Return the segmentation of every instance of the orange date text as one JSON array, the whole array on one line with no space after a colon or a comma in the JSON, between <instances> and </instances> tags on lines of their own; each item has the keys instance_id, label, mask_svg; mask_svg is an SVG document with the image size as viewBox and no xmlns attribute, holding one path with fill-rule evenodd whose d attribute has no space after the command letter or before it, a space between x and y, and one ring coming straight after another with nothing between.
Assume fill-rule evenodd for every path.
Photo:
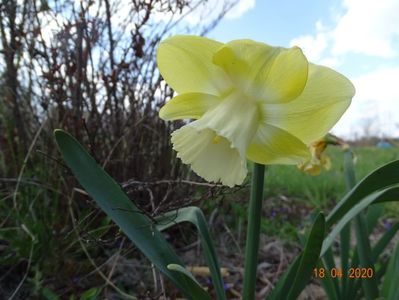
<instances>
[{"instance_id":1,"label":"orange date text","mask_svg":"<svg viewBox=\"0 0 399 300\"><path fill-rule=\"evenodd\" d=\"M326 268L314 268L313 271L313 277L318 278L322 279L328 276L331 278L341 278L345 277L351 279L368 279L373 277L374 275L374 270L371 268L366 268L358 267L356 268L349 268L347 272L345 273L342 269L338 268L324 269Z\"/></svg>"}]
</instances>

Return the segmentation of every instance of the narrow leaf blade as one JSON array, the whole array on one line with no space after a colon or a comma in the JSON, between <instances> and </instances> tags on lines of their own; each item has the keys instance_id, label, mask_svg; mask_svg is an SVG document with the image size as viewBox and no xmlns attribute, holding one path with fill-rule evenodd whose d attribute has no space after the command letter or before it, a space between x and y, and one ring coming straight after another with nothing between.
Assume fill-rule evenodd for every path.
<instances>
[{"instance_id":1,"label":"narrow leaf blade","mask_svg":"<svg viewBox=\"0 0 399 300\"><path fill-rule=\"evenodd\" d=\"M355 205L362 199L372 193L381 189L386 188L394 184L399 183L399 160L396 160L381 167L371 173L367 176L361 181L340 201L326 218L326 228L327 230L351 209Z\"/></svg>"},{"instance_id":2,"label":"narrow leaf blade","mask_svg":"<svg viewBox=\"0 0 399 300\"><path fill-rule=\"evenodd\" d=\"M362 199L355 205L349 209L343 217L342 215L340 220L333 229L324 240L322 249L321 254L322 256L326 253L327 249L331 246L335 238L340 232L344 227L347 224L356 216L363 210L368 206L373 203L377 203L391 201L399 201L399 186L391 186L387 188L376 192L369 195Z\"/></svg>"},{"instance_id":3,"label":"narrow leaf blade","mask_svg":"<svg viewBox=\"0 0 399 300\"><path fill-rule=\"evenodd\" d=\"M319 257L324 237L325 229L325 220L324 216L321 212L317 217L313 225L310 233L302 256L300 262L295 278L287 297L288 300L293 300L297 299L297 298L308 282L312 274L312 271L317 264Z\"/></svg>"},{"instance_id":4,"label":"narrow leaf blade","mask_svg":"<svg viewBox=\"0 0 399 300\"><path fill-rule=\"evenodd\" d=\"M186 296L191 297L190 292L190 287L183 284L184 279L180 273L173 272L166 267L170 264L177 264L182 265L181 261L159 231L153 228L151 220L142 213L138 213L139 209L134 204L127 196L116 182L104 171L78 142L69 134L61 130L56 130L54 133L57 144L64 160L74 175L82 186L101 208L124 232L151 262L165 274Z\"/></svg>"},{"instance_id":5,"label":"narrow leaf blade","mask_svg":"<svg viewBox=\"0 0 399 300\"><path fill-rule=\"evenodd\" d=\"M272 292L267 299L270 300L287 300L296 299L305 287L312 274L312 271L318 263L325 230L325 222L324 215L320 213L316 218L312 227L303 252L298 256L296 258L289 268L280 279Z\"/></svg>"},{"instance_id":6,"label":"narrow leaf blade","mask_svg":"<svg viewBox=\"0 0 399 300\"><path fill-rule=\"evenodd\" d=\"M399 283L399 278L398 274L399 266L399 243L398 243L394 252L391 257L389 261L387 270L384 277L384 281L382 287L382 291L381 293L384 298L384 299L391 300L395 300L399 299L399 291L398 287Z\"/></svg>"},{"instance_id":7,"label":"narrow leaf blade","mask_svg":"<svg viewBox=\"0 0 399 300\"><path fill-rule=\"evenodd\" d=\"M175 264L171 264L167 266L169 270L174 271L182 275L183 276L185 280L185 284L190 287L190 289L192 292L192 296L194 299L203 300L211 300L210 296L201 286L195 279L189 271L182 266L180 265Z\"/></svg>"},{"instance_id":8,"label":"narrow leaf blade","mask_svg":"<svg viewBox=\"0 0 399 300\"><path fill-rule=\"evenodd\" d=\"M162 225L157 225L158 230L163 230L177 223L189 222L196 226L204 253L204 255L211 273L212 281L214 285L218 300L226 300L223 282L217 257L213 245L212 239L211 239L206 220L201 210L197 207L185 207L176 211L174 210L166 213L161 216L156 218L157 222ZM173 222L164 222L173 219Z\"/></svg>"}]
</instances>

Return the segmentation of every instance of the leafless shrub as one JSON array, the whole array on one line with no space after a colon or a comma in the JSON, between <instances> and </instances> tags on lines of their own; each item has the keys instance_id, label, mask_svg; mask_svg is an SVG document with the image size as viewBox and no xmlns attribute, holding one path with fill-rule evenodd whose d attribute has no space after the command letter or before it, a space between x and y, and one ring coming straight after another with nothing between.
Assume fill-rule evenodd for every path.
<instances>
[{"instance_id":1,"label":"leafless shrub","mask_svg":"<svg viewBox=\"0 0 399 300\"><path fill-rule=\"evenodd\" d=\"M53 128L63 128L89 147L91 153L118 181L135 180L149 181L187 179L187 171L174 156L169 140L170 133L179 123L166 123L158 118L158 110L174 93L164 82L156 69L155 55L158 42L173 33L193 31L198 34L205 33L214 26L232 5L233 1L227 1L220 14L193 29L182 20L189 15L203 9L206 0L189 1L179 0L112 0L90 1L55 0L51 1L2 1L0 5L1 53L4 59L0 66L3 75L1 93L3 99L0 114L0 150L7 165L3 165L1 171L9 177L15 177L20 169L23 158L35 133L43 121L47 123L35 148L48 157L56 156L52 133ZM43 154L37 154L28 160L31 165L36 159Z\"/></svg>"}]
</instances>

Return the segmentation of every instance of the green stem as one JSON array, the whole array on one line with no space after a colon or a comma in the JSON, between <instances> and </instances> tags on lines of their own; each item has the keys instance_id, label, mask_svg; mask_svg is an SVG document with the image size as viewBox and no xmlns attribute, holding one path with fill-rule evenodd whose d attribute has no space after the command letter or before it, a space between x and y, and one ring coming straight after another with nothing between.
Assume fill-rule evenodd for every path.
<instances>
[{"instance_id":1,"label":"green stem","mask_svg":"<svg viewBox=\"0 0 399 300\"><path fill-rule=\"evenodd\" d=\"M370 243L368 238L369 234L367 227L366 217L364 213L361 213L355 217L355 232L357 243L357 250L360 264L359 265L360 267L369 268L371 267L374 272L374 266L372 258L371 249ZM350 150L346 150L344 154L344 165L346 184L348 190L352 189L356 184L356 180L354 167L353 162L353 154ZM362 281L364 293L367 300L371 300L378 297L378 286L374 277L369 279L363 279Z\"/></svg>"},{"instance_id":2,"label":"green stem","mask_svg":"<svg viewBox=\"0 0 399 300\"><path fill-rule=\"evenodd\" d=\"M262 208L263 192L264 182L265 166L260 164L255 163L252 176L251 192L248 213L248 222L246 243L245 258L244 283L243 292L243 300L251 300L255 299L256 278L258 259L260 233L260 229Z\"/></svg>"}]
</instances>

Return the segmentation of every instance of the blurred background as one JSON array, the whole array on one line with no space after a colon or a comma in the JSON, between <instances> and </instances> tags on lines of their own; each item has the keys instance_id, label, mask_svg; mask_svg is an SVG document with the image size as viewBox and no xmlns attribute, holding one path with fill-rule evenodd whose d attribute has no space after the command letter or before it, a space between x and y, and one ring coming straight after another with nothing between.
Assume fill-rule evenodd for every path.
<instances>
[{"instance_id":1,"label":"blurred background","mask_svg":"<svg viewBox=\"0 0 399 300\"><path fill-rule=\"evenodd\" d=\"M357 170L359 179L381 164L398 158L399 117L397 113L399 97L396 81L399 76L398 44L399 20L395 14L399 9L399 1L389 0L376 4L371 1L338 0L330 1L294 1L128 0L1 0L0 6L0 299L127 299L126 293L141 299L158 299L165 288L172 299L176 294L134 247L81 189L61 160L54 143L53 129L61 128L71 133L86 147L99 164L117 180L135 203L148 215L158 215L168 210L192 204L200 205L204 209L216 241L221 264L229 270L226 287L232 300L241 288L243 247L248 184L230 190L203 182L176 158L169 141L170 133L183 124L179 122L164 122L158 118L159 108L174 95L157 71L155 56L158 43L172 34L189 34L204 35L225 42L234 39L246 38L286 47L297 45L303 48L310 61L332 67L353 80L357 90L352 106L332 132L351 142L357 157ZM266 192L268 196L262 227L265 234L261 256L259 294L265 295L299 249L296 233L310 221L313 211L330 208L345 191L342 175L342 154L339 149L328 149L333 165L331 169L316 177L301 173L294 167L270 167L267 176ZM196 234L191 226L176 226L165 234L189 266L203 264ZM389 209L380 230L392 223L399 209ZM200 282L212 289L208 278L204 276Z\"/></svg>"}]
</instances>

